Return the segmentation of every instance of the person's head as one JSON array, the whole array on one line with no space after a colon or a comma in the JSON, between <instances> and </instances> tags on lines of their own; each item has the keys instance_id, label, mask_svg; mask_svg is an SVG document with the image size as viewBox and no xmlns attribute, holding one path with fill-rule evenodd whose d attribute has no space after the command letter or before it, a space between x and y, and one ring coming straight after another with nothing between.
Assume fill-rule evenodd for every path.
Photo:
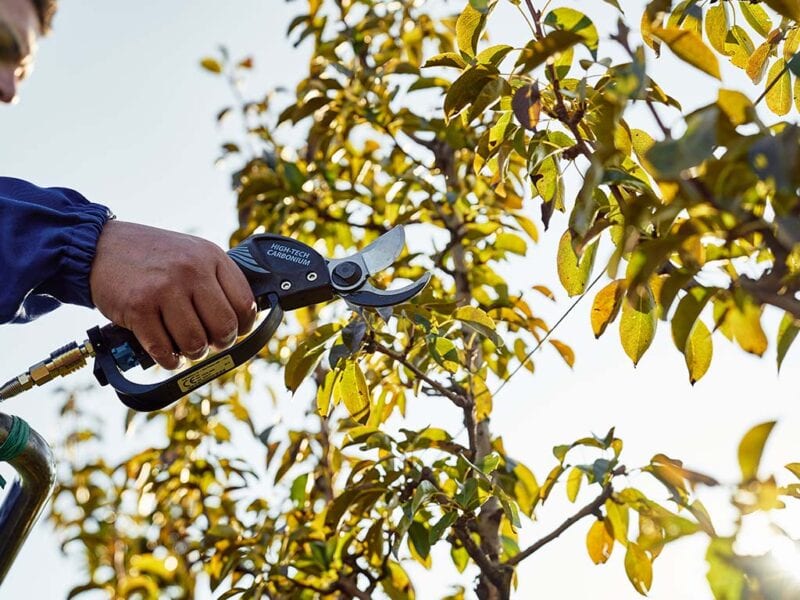
<instances>
[{"instance_id":1,"label":"person's head","mask_svg":"<svg viewBox=\"0 0 800 600\"><path fill-rule=\"evenodd\" d=\"M49 30L58 0L0 0L0 102L9 103L15 99L18 85L28 74L32 68L39 38Z\"/></svg>"}]
</instances>

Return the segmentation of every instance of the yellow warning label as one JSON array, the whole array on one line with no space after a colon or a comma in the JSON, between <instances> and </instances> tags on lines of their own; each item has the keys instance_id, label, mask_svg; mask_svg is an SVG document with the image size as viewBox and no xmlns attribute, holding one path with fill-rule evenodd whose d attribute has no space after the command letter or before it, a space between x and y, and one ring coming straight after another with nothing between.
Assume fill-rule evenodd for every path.
<instances>
[{"instance_id":1,"label":"yellow warning label","mask_svg":"<svg viewBox=\"0 0 800 600\"><path fill-rule=\"evenodd\" d=\"M228 355L217 360L194 372L178 380L178 384L182 392L189 392L197 388L220 375L232 369L235 365L232 357Z\"/></svg>"}]
</instances>

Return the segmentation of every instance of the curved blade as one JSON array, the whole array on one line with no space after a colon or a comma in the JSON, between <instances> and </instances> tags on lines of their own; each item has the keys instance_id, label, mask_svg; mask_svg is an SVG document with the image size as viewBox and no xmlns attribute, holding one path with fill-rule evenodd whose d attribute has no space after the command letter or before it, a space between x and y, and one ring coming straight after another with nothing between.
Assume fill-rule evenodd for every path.
<instances>
[{"instance_id":1,"label":"curved blade","mask_svg":"<svg viewBox=\"0 0 800 600\"><path fill-rule=\"evenodd\" d=\"M368 275L373 275L387 268L392 265L403 249L405 242L405 235L402 225L398 225L378 238L358 253L363 259L366 267Z\"/></svg>"},{"instance_id":2,"label":"curved blade","mask_svg":"<svg viewBox=\"0 0 800 600\"><path fill-rule=\"evenodd\" d=\"M373 286L367 282L358 290L352 293L342 295L348 302L365 307L381 307L392 306L403 303L418 294L427 284L431 277L431 273L427 273L422 277L410 285L394 290L381 290Z\"/></svg>"}]
</instances>

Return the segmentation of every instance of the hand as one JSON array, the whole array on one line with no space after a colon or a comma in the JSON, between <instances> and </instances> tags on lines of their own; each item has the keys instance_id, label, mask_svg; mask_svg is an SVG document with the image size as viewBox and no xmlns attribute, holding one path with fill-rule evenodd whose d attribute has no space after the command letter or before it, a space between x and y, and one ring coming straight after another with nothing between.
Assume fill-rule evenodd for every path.
<instances>
[{"instance_id":1,"label":"hand","mask_svg":"<svg viewBox=\"0 0 800 600\"><path fill-rule=\"evenodd\" d=\"M174 370L181 362L176 350L192 359L202 358L211 346L219 350L231 346L237 337L252 329L256 314L256 306L251 290L243 273L221 248L201 238L146 226L112 220L105 225L98 242L90 276L92 300L99 310L114 323L132 331L148 354L163 367Z\"/></svg>"}]
</instances>

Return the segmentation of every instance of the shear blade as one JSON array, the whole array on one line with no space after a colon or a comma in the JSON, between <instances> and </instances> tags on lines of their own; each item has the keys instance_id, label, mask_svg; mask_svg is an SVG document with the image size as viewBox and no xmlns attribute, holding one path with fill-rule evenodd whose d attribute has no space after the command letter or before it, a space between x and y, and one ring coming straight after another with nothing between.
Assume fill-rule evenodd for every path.
<instances>
[{"instance_id":1,"label":"shear blade","mask_svg":"<svg viewBox=\"0 0 800 600\"><path fill-rule=\"evenodd\" d=\"M368 275L373 275L387 268L393 264L402 251L405 244L405 237L403 225L399 225L382 235L358 253L363 259L366 267Z\"/></svg>"},{"instance_id":2,"label":"shear blade","mask_svg":"<svg viewBox=\"0 0 800 600\"><path fill-rule=\"evenodd\" d=\"M427 273L416 281L404 287L393 290L379 290L366 281L357 291L343 295L348 302L363 307L383 307L392 306L403 303L418 294L427 284L431 277L431 273Z\"/></svg>"}]
</instances>

